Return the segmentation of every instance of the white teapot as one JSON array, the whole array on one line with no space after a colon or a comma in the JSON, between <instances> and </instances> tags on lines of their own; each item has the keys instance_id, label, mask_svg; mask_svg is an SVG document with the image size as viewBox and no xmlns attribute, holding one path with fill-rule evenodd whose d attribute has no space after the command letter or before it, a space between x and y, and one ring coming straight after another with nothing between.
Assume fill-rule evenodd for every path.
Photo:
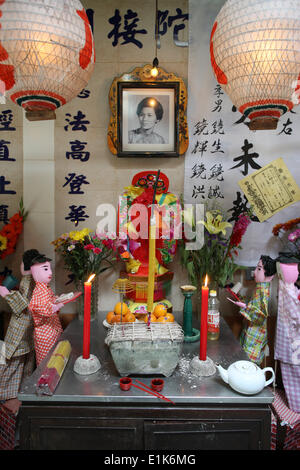
<instances>
[{"instance_id":1,"label":"white teapot","mask_svg":"<svg viewBox=\"0 0 300 470\"><path fill-rule=\"evenodd\" d=\"M226 370L218 364L215 364L223 380L231 386L236 391L243 394L250 395L258 393L265 387L273 382L275 378L274 370L270 367L262 369L252 362L243 360L231 364L227 370ZM268 371L272 373L272 377L266 381L266 377L265 375Z\"/></svg>"}]
</instances>

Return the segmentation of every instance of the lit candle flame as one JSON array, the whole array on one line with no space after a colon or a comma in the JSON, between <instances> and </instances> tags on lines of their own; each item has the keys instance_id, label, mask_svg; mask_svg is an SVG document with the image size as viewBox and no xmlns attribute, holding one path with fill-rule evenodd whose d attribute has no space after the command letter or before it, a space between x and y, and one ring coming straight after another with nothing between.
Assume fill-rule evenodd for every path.
<instances>
[{"instance_id":1,"label":"lit candle flame","mask_svg":"<svg viewBox=\"0 0 300 470\"><path fill-rule=\"evenodd\" d=\"M94 279L95 275L96 274L92 274L92 276L91 274L87 281L88 283L92 281Z\"/></svg>"},{"instance_id":2,"label":"lit candle flame","mask_svg":"<svg viewBox=\"0 0 300 470\"><path fill-rule=\"evenodd\" d=\"M208 277L206 273L205 282L204 286L207 287L208 281Z\"/></svg>"}]
</instances>

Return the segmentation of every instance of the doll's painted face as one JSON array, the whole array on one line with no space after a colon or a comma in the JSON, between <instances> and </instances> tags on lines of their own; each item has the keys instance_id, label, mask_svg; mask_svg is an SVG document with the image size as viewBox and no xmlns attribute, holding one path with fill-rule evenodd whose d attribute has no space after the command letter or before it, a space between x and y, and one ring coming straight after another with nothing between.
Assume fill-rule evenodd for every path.
<instances>
[{"instance_id":1,"label":"doll's painted face","mask_svg":"<svg viewBox=\"0 0 300 470\"><path fill-rule=\"evenodd\" d=\"M265 275L264 266L263 268L262 260L260 259L254 272L254 277L256 282L265 282Z\"/></svg>"},{"instance_id":2,"label":"doll's painted face","mask_svg":"<svg viewBox=\"0 0 300 470\"><path fill-rule=\"evenodd\" d=\"M49 284L52 278L52 273L51 266L49 261L42 263L38 263L36 264L31 267L31 273L35 281L38 282Z\"/></svg>"},{"instance_id":3,"label":"doll's painted face","mask_svg":"<svg viewBox=\"0 0 300 470\"><path fill-rule=\"evenodd\" d=\"M256 282L270 282L273 278L275 276L266 276L265 271L262 260L260 259L254 272L254 277Z\"/></svg>"}]
</instances>

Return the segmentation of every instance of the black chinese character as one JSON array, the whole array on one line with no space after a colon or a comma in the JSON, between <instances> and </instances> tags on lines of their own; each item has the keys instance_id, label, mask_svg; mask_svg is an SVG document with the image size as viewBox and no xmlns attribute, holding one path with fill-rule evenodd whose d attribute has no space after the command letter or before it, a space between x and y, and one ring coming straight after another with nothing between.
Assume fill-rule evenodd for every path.
<instances>
[{"instance_id":1,"label":"black chinese character","mask_svg":"<svg viewBox=\"0 0 300 470\"><path fill-rule=\"evenodd\" d=\"M207 170L206 169L203 163L200 164L195 164L192 168L192 172L193 172L191 177L190 177L191 179L195 177L197 178L206 179L206 174L203 173Z\"/></svg>"},{"instance_id":2,"label":"black chinese character","mask_svg":"<svg viewBox=\"0 0 300 470\"><path fill-rule=\"evenodd\" d=\"M212 112L221 112L222 108L222 106L223 100L221 99L217 99L219 100L216 100L214 104L215 104L215 106L212 110Z\"/></svg>"},{"instance_id":3,"label":"black chinese character","mask_svg":"<svg viewBox=\"0 0 300 470\"><path fill-rule=\"evenodd\" d=\"M188 20L189 15L186 13L182 13L182 11L180 8L176 8L176 12L177 14L173 16L169 15L168 17L169 12L168 10L158 12L158 34L162 35L166 34L168 28L172 27L173 23L179 20L182 22L179 24L174 25L173 34L173 40L176 41L178 40L178 33L185 28L186 25L183 22ZM164 26L162 30L160 30L160 25ZM168 20L166 23L167 16Z\"/></svg>"},{"instance_id":4,"label":"black chinese character","mask_svg":"<svg viewBox=\"0 0 300 470\"><path fill-rule=\"evenodd\" d=\"M251 168L258 169L262 167L257 163L252 160L259 157L259 154L255 153L256 152L249 154L249 150L253 147L253 144L249 143L247 139L245 139L243 144L245 145L240 148L244 151L244 154L240 156L234 158L233 161L238 161L239 163L230 169L233 169L241 166L244 165L244 169L241 173L246 176L248 173L248 167L250 164Z\"/></svg>"},{"instance_id":5,"label":"black chinese character","mask_svg":"<svg viewBox=\"0 0 300 470\"><path fill-rule=\"evenodd\" d=\"M83 88L77 96L79 98L84 99L89 97L90 95L90 90L84 89Z\"/></svg>"},{"instance_id":6,"label":"black chinese character","mask_svg":"<svg viewBox=\"0 0 300 470\"><path fill-rule=\"evenodd\" d=\"M278 135L282 134L291 135L293 131L294 130L290 127L287 126L290 126L292 124L292 120L291 122L289 118L288 118L286 122L283 125L283 129L278 134Z\"/></svg>"},{"instance_id":7,"label":"black chinese character","mask_svg":"<svg viewBox=\"0 0 300 470\"><path fill-rule=\"evenodd\" d=\"M80 205L81 206L72 205L70 206L69 207L70 211L68 216L64 218L66 219L64 220L70 220L70 221L75 223L75 226L77 226L80 221L84 221L87 217L88 219L90 217L85 213L84 208L85 210L86 206Z\"/></svg>"},{"instance_id":8,"label":"black chinese character","mask_svg":"<svg viewBox=\"0 0 300 470\"><path fill-rule=\"evenodd\" d=\"M84 194L84 191L81 191L81 185L84 184L91 184L87 181L86 180L86 176L82 175L77 175L74 173L69 173L68 176L70 177L65 177L66 181L66 183L62 186L64 187L68 185L69 183L70 187L70 192L69 190L68 194Z\"/></svg>"},{"instance_id":9,"label":"black chinese character","mask_svg":"<svg viewBox=\"0 0 300 470\"><path fill-rule=\"evenodd\" d=\"M13 118L13 114L11 110L4 110L6 111L2 111L0 115L0 131L4 130L5 131L14 131L17 129L14 127L10 127L10 125L12 122Z\"/></svg>"},{"instance_id":10,"label":"black chinese character","mask_svg":"<svg viewBox=\"0 0 300 470\"><path fill-rule=\"evenodd\" d=\"M203 134L204 135L208 135L208 134L207 130L205 133L204 130L206 129L208 125L208 123L206 119L203 119L202 122L198 121L194 126L195 130L193 135L199 135Z\"/></svg>"},{"instance_id":11,"label":"black chinese character","mask_svg":"<svg viewBox=\"0 0 300 470\"><path fill-rule=\"evenodd\" d=\"M211 185L208 192L208 199L224 198L224 195L222 193L219 185L217 185L213 188Z\"/></svg>"},{"instance_id":12,"label":"black chinese character","mask_svg":"<svg viewBox=\"0 0 300 470\"><path fill-rule=\"evenodd\" d=\"M212 127L213 127L211 134L225 134L224 130L224 126L222 118L221 120L220 118L218 122L216 121L212 123Z\"/></svg>"},{"instance_id":13,"label":"black chinese character","mask_svg":"<svg viewBox=\"0 0 300 470\"><path fill-rule=\"evenodd\" d=\"M11 142L3 140L0 140L0 161L15 161L17 160L13 158L9 158L9 150L7 144L10 144Z\"/></svg>"},{"instance_id":14,"label":"black chinese character","mask_svg":"<svg viewBox=\"0 0 300 470\"><path fill-rule=\"evenodd\" d=\"M86 125L91 123L87 120L85 120L83 119L87 116L80 111L78 111L77 115L73 116L73 119L75 120L71 121L66 117L65 120L70 123L65 126L64 127L65 131L69 131L68 130L69 125L72 126L72 130L75 131L81 130L85 132L87 129ZM71 114L67 113L66 112L66 116L70 117L71 117Z\"/></svg>"},{"instance_id":15,"label":"black chinese character","mask_svg":"<svg viewBox=\"0 0 300 470\"><path fill-rule=\"evenodd\" d=\"M224 153L224 150L222 150L220 138L219 139L214 141L212 145L212 147L215 149L210 151L212 152L210 153Z\"/></svg>"},{"instance_id":16,"label":"black chinese character","mask_svg":"<svg viewBox=\"0 0 300 470\"><path fill-rule=\"evenodd\" d=\"M224 93L220 84L217 84L214 90L214 95L217 96L218 99L220 99L220 96L223 95L224 95Z\"/></svg>"},{"instance_id":17,"label":"black chinese character","mask_svg":"<svg viewBox=\"0 0 300 470\"><path fill-rule=\"evenodd\" d=\"M203 184L202 186L200 185L198 186L194 185L192 196L192 197L196 199L199 195L200 196L203 198L201 199L205 199L205 189Z\"/></svg>"},{"instance_id":18,"label":"black chinese character","mask_svg":"<svg viewBox=\"0 0 300 470\"><path fill-rule=\"evenodd\" d=\"M5 177L6 176L0 176L0 194L16 194L16 191L10 190L6 191L5 189L5 185L7 185L11 184L11 182L7 180L6 182Z\"/></svg>"},{"instance_id":19,"label":"black chinese character","mask_svg":"<svg viewBox=\"0 0 300 470\"><path fill-rule=\"evenodd\" d=\"M231 217L227 220L230 222L237 221L240 215L244 213L249 213L248 200L245 195L241 196L241 192L237 191L235 200L233 200L233 207L228 210L228 212L231 212ZM260 220L254 215L250 214L250 219L253 221L257 222Z\"/></svg>"},{"instance_id":20,"label":"black chinese character","mask_svg":"<svg viewBox=\"0 0 300 470\"><path fill-rule=\"evenodd\" d=\"M213 165L210 169L211 173L208 179L215 179L218 181L223 181L224 179L222 175L224 172L222 165L223 164L219 164L221 163Z\"/></svg>"},{"instance_id":21,"label":"black chinese character","mask_svg":"<svg viewBox=\"0 0 300 470\"><path fill-rule=\"evenodd\" d=\"M198 139L194 147L191 152L192 154L200 153L202 158L203 154L203 153L207 151L208 140L204 141L198 141Z\"/></svg>"},{"instance_id":22,"label":"black chinese character","mask_svg":"<svg viewBox=\"0 0 300 470\"><path fill-rule=\"evenodd\" d=\"M143 44L138 40L134 37L138 34L147 34L147 31L144 29L136 30L137 23L140 21L138 17L137 13L129 9L127 10L127 14L124 15L124 31L120 32L121 24L121 18L119 10L115 8L115 13L113 17L109 18L109 23L113 25L114 27L108 35L109 39L113 37L113 41L112 45L115 47L118 43L118 42L121 37L124 41L120 45L131 43L135 44L137 47L142 48Z\"/></svg>"},{"instance_id":23,"label":"black chinese character","mask_svg":"<svg viewBox=\"0 0 300 470\"><path fill-rule=\"evenodd\" d=\"M69 142L71 146L71 151L66 152L66 158L70 160L70 157L75 160L79 160L82 162L88 161L90 156L90 152L84 151L83 150L85 149L85 145L87 145L87 142L80 142L79 140L75 140Z\"/></svg>"}]
</instances>

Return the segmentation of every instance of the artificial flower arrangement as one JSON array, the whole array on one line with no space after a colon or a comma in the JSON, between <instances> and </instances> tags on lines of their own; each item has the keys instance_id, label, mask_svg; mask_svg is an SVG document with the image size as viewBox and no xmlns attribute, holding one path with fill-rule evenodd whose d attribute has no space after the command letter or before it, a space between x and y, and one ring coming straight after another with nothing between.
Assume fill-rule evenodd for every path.
<instances>
[{"instance_id":1,"label":"artificial flower arrangement","mask_svg":"<svg viewBox=\"0 0 300 470\"><path fill-rule=\"evenodd\" d=\"M59 238L52 242L55 247L55 251L59 253L63 260L65 265L65 269L70 272L74 282L87 280L90 274L95 273L97 276L113 266L113 262L117 260L117 251L116 238L115 234L107 234L109 233L98 234L87 228L81 230L77 230L62 234Z\"/></svg>"},{"instance_id":2,"label":"artificial flower arrangement","mask_svg":"<svg viewBox=\"0 0 300 470\"><path fill-rule=\"evenodd\" d=\"M274 236L281 240L284 253L286 257L289 257L300 261L300 218L295 218L283 223L278 224L273 227L272 232Z\"/></svg>"},{"instance_id":3,"label":"artificial flower arrangement","mask_svg":"<svg viewBox=\"0 0 300 470\"><path fill-rule=\"evenodd\" d=\"M173 261L177 248L177 241L174 235L173 227L177 218L180 218L181 208L179 199L174 194L167 192L168 180L165 175L161 174L163 182L166 183L164 187L160 186L155 196L154 204L159 208L160 212L157 216L157 222L159 231L159 235L156 240L156 256L158 264L158 273L162 274L167 270L166 266ZM148 244L146 243L146 247L141 247L144 243L143 237L138 236L133 222L135 218L140 217L135 214L128 218L128 214L132 206L141 204L147 207L150 215L150 208L153 202L153 187L144 187L132 185L126 187L121 199L119 210L120 227L119 232L121 238L123 229L128 233L128 237L131 241L133 250L130 246L129 251L134 259L138 255L144 258L148 256ZM166 230L167 235L165 235L165 228L164 216L167 221L170 216L170 226ZM140 249L134 254L138 242ZM143 220L145 224L148 228L148 221ZM138 257L135 261L139 263ZM137 271L139 270L139 266L137 266ZM133 243L134 239L137 242Z\"/></svg>"},{"instance_id":4,"label":"artificial flower arrangement","mask_svg":"<svg viewBox=\"0 0 300 470\"><path fill-rule=\"evenodd\" d=\"M232 282L234 274L238 269L244 268L235 263L234 258L238 255L238 251L242 248L241 245L242 239L251 221L249 212L242 213L235 222L233 226L228 221L221 208L215 208L206 211L205 219L197 222L204 225L204 244L200 249L194 250L187 250L184 239L180 242L179 247L180 259L181 263L187 270L190 281L196 286L203 283L206 275L207 274L211 282L217 283L217 286L223 287ZM232 227L231 235L227 235L227 230ZM191 225L195 227L194 219Z\"/></svg>"},{"instance_id":5,"label":"artificial flower arrangement","mask_svg":"<svg viewBox=\"0 0 300 470\"><path fill-rule=\"evenodd\" d=\"M17 243L20 236L23 230L23 225L26 218L28 214L25 210L23 204L23 199L21 198L19 206L19 211L13 215L0 231L0 258L3 259L9 255L15 252Z\"/></svg>"}]
</instances>

